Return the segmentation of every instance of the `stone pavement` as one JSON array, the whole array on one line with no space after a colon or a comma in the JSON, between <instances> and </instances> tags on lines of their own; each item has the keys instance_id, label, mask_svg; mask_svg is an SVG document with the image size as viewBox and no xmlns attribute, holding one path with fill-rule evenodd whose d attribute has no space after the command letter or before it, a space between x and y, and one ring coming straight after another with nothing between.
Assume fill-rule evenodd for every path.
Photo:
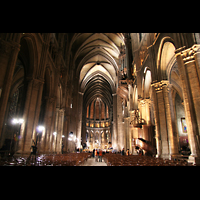
<instances>
[{"instance_id":1,"label":"stone pavement","mask_svg":"<svg viewBox=\"0 0 200 200\"><path fill-rule=\"evenodd\" d=\"M83 164L80 166L107 166L107 165L104 161L103 159L102 162L95 162L95 158L88 158L88 160Z\"/></svg>"}]
</instances>

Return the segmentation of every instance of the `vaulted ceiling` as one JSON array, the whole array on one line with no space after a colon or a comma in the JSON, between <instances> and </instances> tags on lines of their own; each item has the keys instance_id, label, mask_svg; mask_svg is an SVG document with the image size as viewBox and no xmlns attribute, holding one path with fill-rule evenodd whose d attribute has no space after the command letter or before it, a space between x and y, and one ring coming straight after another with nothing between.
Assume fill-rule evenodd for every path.
<instances>
[{"instance_id":1,"label":"vaulted ceiling","mask_svg":"<svg viewBox=\"0 0 200 200\"><path fill-rule=\"evenodd\" d=\"M121 33L77 33L73 35L71 42L71 49L73 53L73 65L76 70L76 77L79 77L79 90L84 93L84 104L86 105L90 103L98 97L102 99L109 107L112 103L112 94L116 92L116 86L119 55L120 54L119 47L124 44L124 35Z\"/></svg>"}]
</instances>

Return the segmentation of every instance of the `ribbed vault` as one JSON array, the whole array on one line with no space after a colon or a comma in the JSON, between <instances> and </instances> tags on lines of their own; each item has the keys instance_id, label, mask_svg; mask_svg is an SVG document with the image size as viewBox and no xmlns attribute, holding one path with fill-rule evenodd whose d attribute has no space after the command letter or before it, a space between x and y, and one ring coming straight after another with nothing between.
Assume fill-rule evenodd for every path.
<instances>
[{"instance_id":1,"label":"ribbed vault","mask_svg":"<svg viewBox=\"0 0 200 200\"><path fill-rule=\"evenodd\" d=\"M124 45L124 37L122 33L78 33L73 35L71 44L71 48L73 53L73 65L76 69L76 75L79 79L80 91L84 93L84 107L93 100L98 97L109 104L109 107L112 103L112 93L116 93L116 87L118 64L118 58L120 53L119 48L121 44Z\"/></svg>"},{"instance_id":2,"label":"ribbed vault","mask_svg":"<svg viewBox=\"0 0 200 200\"><path fill-rule=\"evenodd\" d=\"M100 124L110 124L112 118L113 98L112 94L116 94L116 88L118 80L117 74L118 70L119 59L120 49L119 51L121 45L124 45L124 35L121 33L77 33L72 36L71 44L72 60L72 66L76 73L76 75L79 79L79 92L83 93L83 111L82 109L83 116L83 120L86 124L90 123L94 123L94 126L90 124L85 126L97 128L102 126ZM91 122L87 121L89 113L93 115L93 104L95 109L94 116L95 114L94 120L97 119L97 122L93 121ZM100 112L105 118L105 122L102 122L102 118L97 118ZM97 103L101 101L101 106ZM105 115L105 112L112 112L107 114ZM96 126L95 123L101 123ZM105 116L109 116L108 120Z\"/></svg>"},{"instance_id":3,"label":"ribbed vault","mask_svg":"<svg viewBox=\"0 0 200 200\"><path fill-rule=\"evenodd\" d=\"M97 97L101 98L103 101L108 102L111 106L112 93L116 93L116 86L118 66L119 56L120 52L119 47L124 44L124 35L121 33L77 33L72 36L70 47L71 45L72 59L72 67L76 69L76 77L79 77L79 91L84 93L84 107L89 103L88 101Z\"/></svg>"},{"instance_id":4,"label":"ribbed vault","mask_svg":"<svg viewBox=\"0 0 200 200\"><path fill-rule=\"evenodd\" d=\"M99 98L110 107L112 103L112 90L110 85L108 81L103 77L99 75L96 76L88 82L85 88L83 101L85 105L86 106L91 103L94 99Z\"/></svg>"}]
</instances>

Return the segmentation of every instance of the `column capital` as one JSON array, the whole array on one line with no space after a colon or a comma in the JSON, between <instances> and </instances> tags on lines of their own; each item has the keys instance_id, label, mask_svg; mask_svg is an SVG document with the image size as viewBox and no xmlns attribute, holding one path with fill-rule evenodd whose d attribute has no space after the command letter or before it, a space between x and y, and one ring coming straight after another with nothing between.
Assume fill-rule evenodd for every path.
<instances>
[{"instance_id":1,"label":"column capital","mask_svg":"<svg viewBox=\"0 0 200 200\"><path fill-rule=\"evenodd\" d=\"M187 49L185 49L185 46L180 48L175 51L176 57L179 55L181 55L181 56L183 60L184 64L188 64L186 63L195 61L195 57L194 57L197 52L200 52L200 45L198 44L194 44L193 46Z\"/></svg>"},{"instance_id":2,"label":"column capital","mask_svg":"<svg viewBox=\"0 0 200 200\"><path fill-rule=\"evenodd\" d=\"M153 101L150 99L145 99L146 104L148 104L150 106L151 105Z\"/></svg>"},{"instance_id":3,"label":"column capital","mask_svg":"<svg viewBox=\"0 0 200 200\"><path fill-rule=\"evenodd\" d=\"M40 89L40 86L44 84L44 80L32 78L26 78L29 79L30 82L32 82L33 89L38 90Z\"/></svg>"},{"instance_id":4,"label":"column capital","mask_svg":"<svg viewBox=\"0 0 200 200\"><path fill-rule=\"evenodd\" d=\"M175 54L177 55L181 54L182 51L185 50L186 46L182 46L184 47L180 47L180 48L175 50Z\"/></svg>"},{"instance_id":5,"label":"column capital","mask_svg":"<svg viewBox=\"0 0 200 200\"><path fill-rule=\"evenodd\" d=\"M155 88L156 92L161 92L163 89L163 87L169 87L169 81L167 80L161 80L163 81L156 82L151 84L151 86Z\"/></svg>"},{"instance_id":6,"label":"column capital","mask_svg":"<svg viewBox=\"0 0 200 200\"><path fill-rule=\"evenodd\" d=\"M146 101L144 100L146 99L141 98L137 100L139 101L138 102L141 106L145 106Z\"/></svg>"}]
</instances>

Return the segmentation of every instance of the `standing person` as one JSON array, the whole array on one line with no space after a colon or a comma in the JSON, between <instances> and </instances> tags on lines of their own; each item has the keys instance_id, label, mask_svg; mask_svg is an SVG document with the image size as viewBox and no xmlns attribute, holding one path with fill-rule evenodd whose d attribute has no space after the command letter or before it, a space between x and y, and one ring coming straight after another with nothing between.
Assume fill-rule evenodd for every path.
<instances>
[{"instance_id":1,"label":"standing person","mask_svg":"<svg viewBox=\"0 0 200 200\"><path fill-rule=\"evenodd\" d=\"M30 159L32 155L32 160L34 155L35 157L35 162L36 164L36 160L37 146L37 140L36 143L33 141L35 140L32 141L33 145L31 146L32 150L30 155L27 159L27 163Z\"/></svg>"},{"instance_id":2,"label":"standing person","mask_svg":"<svg viewBox=\"0 0 200 200\"><path fill-rule=\"evenodd\" d=\"M14 153L16 150L18 138L16 134L14 134Z\"/></svg>"},{"instance_id":3,"label":"standing person","mask_svg":"<svg viewBox=\"0 0 200 200\"><path fill-rule=\"evenodd\" d=\"M124 156L124 147L121 152L121 155Z\"/></svg>"},{"instance_id":4,"label":"standing person","mask_svg":"<svg viewBox=\"0 0 200 200\"><path fill-rule=\"evenodd\" d=\"M129 149L127 149L126 154L128 157L129 155Z\"/></svg>"},{"instance_id":5,"label":"standing person","mask_svg":"<svg viewBox=\"0 0 200 200\"><path fill-rule=\"evenodd\" d=\"M96 148L95 153L95 162L98 162L98 153Z\"/></svg>"},{"instance_id":6,"label":"standing person","mask_svg":"<svg viewBox=\"0 0 200 200\"><path fill-rule=\"evenodd\" d=\"M99 162L102 162L102 151L103 150L99 149Z\"/></svg>"},{"instance_id":7,"label":"standing person","mask_svg":"<svg viewBox=\"0 0 200 200\"><path fill-rule=\"evenodd\" d=\"M92 157L94 158L95 156L95 149L93 149Z\"/></svg>"}]
</instances>

